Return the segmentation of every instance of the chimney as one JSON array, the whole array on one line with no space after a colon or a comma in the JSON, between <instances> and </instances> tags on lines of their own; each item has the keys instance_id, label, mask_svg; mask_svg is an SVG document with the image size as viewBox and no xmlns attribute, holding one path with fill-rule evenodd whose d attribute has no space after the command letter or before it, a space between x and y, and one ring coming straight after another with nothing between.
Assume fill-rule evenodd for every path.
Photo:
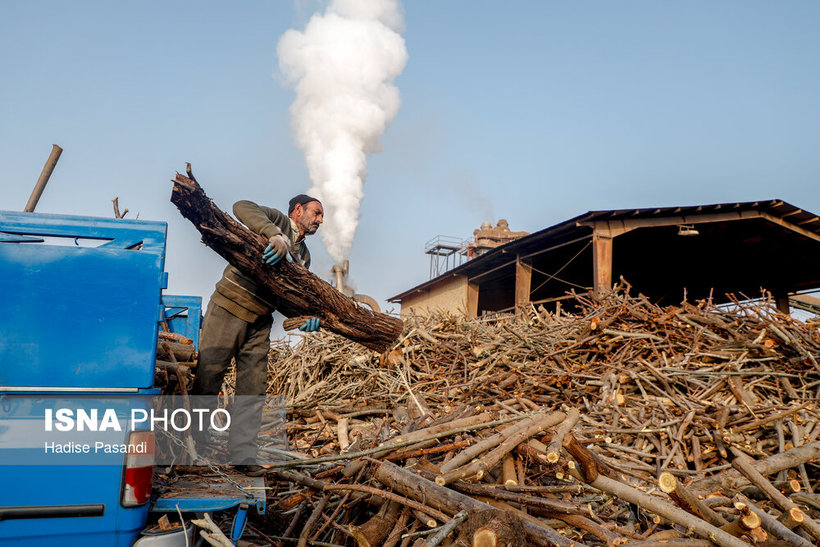
<instances>
[{"instance_id":1,"label":"chimney","mask_svg":"<svg viewBox=\"0 0 820 547\"><path fill-rule=\"evenodd\" d=\"M468 258L474 258L482 255L495 248L530 234L527 232L512 232L506 219L500 219L494 228L490 222L484 222L479 229L474 230L474 241L468 244L467 249L467 254Z\"/></svg>"}]
</instances>

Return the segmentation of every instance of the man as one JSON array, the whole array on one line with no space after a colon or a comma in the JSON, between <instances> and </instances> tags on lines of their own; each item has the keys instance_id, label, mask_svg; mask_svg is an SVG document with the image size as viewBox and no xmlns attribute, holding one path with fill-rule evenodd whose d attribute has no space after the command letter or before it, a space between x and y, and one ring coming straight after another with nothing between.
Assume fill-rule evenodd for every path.
<instances>
[{"instance_id":1,"label":"man","mask_svg":"<svg viewBox=\"0 0 820 547\"><path fill-rule=\"evenodd\" d=\"M276 303L265 300L255 283L232 266L228 264L211 298L203 321L199 360L193 390L194 395L218 395L225 375L232 358L236 360L236 399L231 416L228 444L231 460L239 471L254 476L263 475L264 469L257 464L257 437L260 426L267 384L267 363L270 346L270 335ZM319 200L300 193L290 200L287 215L275 209L258 205L250 201L239 201L232 206L235 217L253 231L267 237L270 241L260 259L272 265L284 258L302 263L308 269L310 265L310 254L304 241L306 236L314 234L323 220L323 209ZM320 327L318 318L312 318L299 328L304 331L315 331Z\"/></svg>"}]
</instances>

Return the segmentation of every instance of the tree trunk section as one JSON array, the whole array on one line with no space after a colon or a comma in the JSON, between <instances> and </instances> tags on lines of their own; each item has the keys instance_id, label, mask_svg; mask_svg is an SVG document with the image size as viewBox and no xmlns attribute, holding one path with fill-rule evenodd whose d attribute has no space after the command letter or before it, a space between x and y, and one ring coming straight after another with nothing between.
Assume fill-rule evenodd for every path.
<instances>
[{"instance_id":1,"label":"tree trunk section","mask_svg":"<svg viewBox=\"0 0 820 547\"><path fill-rule=\"evenodd\" d=\"M383 352L395 342L403 331L403 322L399 319L373 311L358 304L298 264L282 260L272 267L262 260L261 255L268 242L264 236L254 233L214 205L194 179L178 173L175 178L171 201L202 235L202 242L259 285L262 299L276 304L277 310L288 318L302 315L319 317L322 327L376 351Z\"/></svg>"}]
</instances>

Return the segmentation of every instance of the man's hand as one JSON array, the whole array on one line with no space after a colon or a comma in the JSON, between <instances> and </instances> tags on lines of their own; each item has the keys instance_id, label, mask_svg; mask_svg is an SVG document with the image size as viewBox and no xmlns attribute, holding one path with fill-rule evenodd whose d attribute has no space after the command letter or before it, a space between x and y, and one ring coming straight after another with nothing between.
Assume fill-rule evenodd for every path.
<instances>
[{"instance_id":1,"label":"man's hand","mask_svg":"<svg viewBox=\"0 0 820 547\"><path fill-rule=\"evenodd\" d=\"M320 319L316 317L310 317L301 327L300 325L299 330L306 332L314 332L319 330L320 326Z\"/></svg>"},{"instance_id":2,"label":"man's hand","mask_svg":"<svg viewBox=\"0 0 820 547\"><path fill-rule=\"evenodd\" d=\"M280 261L288 252L288 243L286 237L282 234L278 234L269 238L269 243L263 253L263 260L268 264L273 265Z\"/></svg>"}]
</instances>

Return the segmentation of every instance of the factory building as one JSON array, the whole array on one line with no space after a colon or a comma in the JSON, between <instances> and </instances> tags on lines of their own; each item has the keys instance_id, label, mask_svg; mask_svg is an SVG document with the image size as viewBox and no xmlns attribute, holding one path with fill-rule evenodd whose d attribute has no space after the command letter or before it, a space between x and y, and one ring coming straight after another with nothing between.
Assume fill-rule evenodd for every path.
<instances>
[{"instance_id":1,"label":"factory building","mask_svg":"<svg viewBox=\"0 0 820 547\"><path fill-rule=\"evenodd\" d=\"M510 231L506 220L494 227L485 222L468 244L440 236L427 243L426 251L431 261L431 279L388 299L401 305L401 314L441 309L474 317L493 312L509 312L531 304L552 305L570 297L569 291L605 294L621 279L652 300L665 305L708 298L726 303L731 295L741 300L761 297L764 291L771 294L780 310L788 310L790 305L811 306L818 302L799 293L820 288L820 217L781 200L643 209L592 211L531 234Z\"/></svg>"}]
</instances>

